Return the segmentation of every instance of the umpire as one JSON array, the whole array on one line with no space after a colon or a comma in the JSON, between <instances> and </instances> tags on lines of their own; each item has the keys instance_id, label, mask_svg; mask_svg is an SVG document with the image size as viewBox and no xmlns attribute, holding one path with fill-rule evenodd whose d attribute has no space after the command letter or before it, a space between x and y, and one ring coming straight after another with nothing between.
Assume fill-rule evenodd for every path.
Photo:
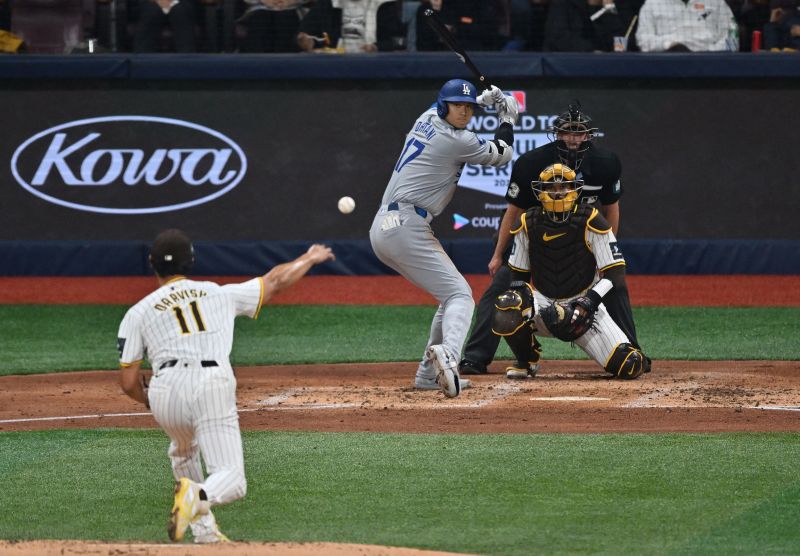
<instances>
[{"instance_id":1,"label":"umpire","mask_svg":"<svg viewBox=\"0 0 800 556\"><path fill-rule=\"evenodd\" d=\"M491 331L495 298L508 289L511 282L511 272L506 264L511 246L511 228L525 211L540 204L532 189L532 184L544 169L553 163L560 162L576 170L577 178L585 182L578 203L595 205L611 226L613 233L617 236L619 228L619 200L623 192L621 184L621 162L615 153L597 146L593 142L600 129L593 127L591 118L583 112L579 100L569 104L568 110L558 116L547 133L551 142L521 155L513 165L511 179L506 195L507 207L501 222L493 255L488 267L493 281L478 302L475 325L467 341L460 367L460 374L484 374L492 361L501 339ZM628 337L635 348L641 349L637 337L627 289L614 289L603 301L612 319ZM506 370L509 378L523 378L536 375L540 346L534 337L532 361L524 362L520 361ZM650 359L645 359L645 370L650 371Z\"/></svg>"}]
</instances>

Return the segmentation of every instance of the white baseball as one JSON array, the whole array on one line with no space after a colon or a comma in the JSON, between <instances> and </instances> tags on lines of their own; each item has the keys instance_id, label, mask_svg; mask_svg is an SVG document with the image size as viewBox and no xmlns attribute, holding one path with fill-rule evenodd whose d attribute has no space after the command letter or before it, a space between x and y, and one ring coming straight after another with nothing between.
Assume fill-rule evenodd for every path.
<instances>
[{"instance_id":1,"label":"white baseball","mask_svg":"<svg viewBox=\"0 0 800 556\"><path fill-rule=\"evenodd\" d=\"M353 198L349 196L345 196L340 198L337 205L340 212L344 214L348 214L352 212L355 208L355 202Z\"/></svg>"}]
</instances>

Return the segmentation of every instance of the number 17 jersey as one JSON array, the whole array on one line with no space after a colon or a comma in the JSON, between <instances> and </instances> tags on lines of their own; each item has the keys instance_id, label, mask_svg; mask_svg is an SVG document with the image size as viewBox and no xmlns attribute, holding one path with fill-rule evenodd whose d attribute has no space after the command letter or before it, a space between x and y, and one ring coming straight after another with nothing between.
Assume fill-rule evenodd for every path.
<instances>
[{"instance_id":1,"label":"number 17 jersey","mask_svg":"<svg viewBox=\"0 0 800 556\"><path fill-rule=\"evenodd\" d=\"M445 120L439 117L436 109L432 108L423 113L416 121L406 137L405 143L383 196L382 204L386 205L392 202L407 202L426 210L434 216L441 214L453 197L460 177L465 164L487 165L494 158L488 142L471 131L464 129L456 129Z\"/></svg>"},{"instance_id":2,"label":"number 17 jersey","mask_svg":"<svg viewBox=\"0 0 800 556\"><path fill-rule=\"evenodd\" d=\"M235 317L242 315L257 318L263 298L263 282L260 277L238 284L221 285L208 281L194 281L178 275L144 298L128 310L120 325L118 336L118 346L121 366L128 366L148 358L155 369L165 361L183 359L200 361L209 360L227 363L232 348Z\"/></svg>"}]
</instances>

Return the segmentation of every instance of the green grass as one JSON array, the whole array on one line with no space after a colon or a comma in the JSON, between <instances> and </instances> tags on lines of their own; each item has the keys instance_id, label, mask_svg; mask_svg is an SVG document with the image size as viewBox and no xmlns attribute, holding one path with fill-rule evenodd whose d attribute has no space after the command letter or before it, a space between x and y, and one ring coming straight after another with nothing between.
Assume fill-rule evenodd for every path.
<instances>
[{"instance_id":1,"label":"green grass","mask_svg":"<svg viewBox=\"0 0 800 556\"><path fill-rule=\"evenodd\" d=\"M239 318L232 357L233 365L288 364L331 362L412 361L421 356L435 308L430 306L278 306L265 308L259 321ZM745 308L646 307L634 309L641 344L653 359L697 359L701 360L742 359L800 360L800 307ZM117 367L115 344L116 332L127 307L102 305L0 305L0 375L70 370L113 369ZM545 339L545 357L552 359L583 359L585 354L565 343ZM497 356L500 360L512 357L503 342Z\"/></svg>"},{"instance_id":2,"label":"green grass","mask_svg":"<svg viewBox=\"0 0 800 556\"><path fill-rule=\"evenodd\" d=\"M249 487L246 499L214 510L223 530L237 541L332 541L392 545L488 554L796 554L800 545L800 486L800 434L510 435L471 435L343 434L250 432L243 435ZM166 455L167 438L159 431L73 431L0 433L0 508L0 539L73 538L108 540L166 541L164 523L171 501L171 476Z\"/></svg>"}]
</instances>

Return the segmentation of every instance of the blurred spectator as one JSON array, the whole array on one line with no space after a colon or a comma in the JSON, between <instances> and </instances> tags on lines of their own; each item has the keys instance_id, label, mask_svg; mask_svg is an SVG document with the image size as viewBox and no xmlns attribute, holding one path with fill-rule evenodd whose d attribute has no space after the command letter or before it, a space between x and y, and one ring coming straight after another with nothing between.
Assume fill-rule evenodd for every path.
<instances>
[{"instance_id":1,"label":"blurred spectator","mask_svg":"<svg viewBox=\"0 0 800 556\"><path fill-rule=\"evenodd\" d=\"M301 22L296 40L300 50L308 52L321 49L336 49L341 52L367 52L401 50L405 48L405 39L406 29L402 22L402 4L400 0L319 0Z\"/></svg>"},{"instance_id":2,"label":"blurred spectator","mask_svg":"<svg viewBox=\"0 0 800 556\"><path fill-rule=\"evenodd\" d=\"M142 0L140 4L139 17L134 34L134 52L138 53L157 52L161 49L161 33L164 26L169 26L172 33L174 50L181 53L195 52L195 11L192 0Z\"/></svg>"},{"instance_id":3,"label":"blurred spectator","mask_svg":"<svg viewBox=\"0 0 800 556\"><path fill-rule=\"evenodd\" d=\"M764 48L770 50L800 50L800 15L797 0L770 0L770 20L764 27Z\"/></svg>"},{"instance_id":4,"label":"blurred spectator","mask_svg":"<svg viewBox=\"0 0 800 556\"><path fill-rule=\"evenodd\" d=\"M436 51L448 49L439 36L425 23L424 10L431 8L438 13L440 18L445 25L454 35L465 50L499 50L508 39L500 35L499 28L498 8L495 2L488 0L427 0L422 2L417 12L417 51Z\"/></svg>"},{"instance_id":5,"label":"blurred spectator","mask_svg":"<svg viewBox=\"0 0 800 556\"><path fill-rule=\"evenodd\" d=\"M85 28L90 28L94 18L93 4L87 6L82 0L15 0L10 3L10 32L24 42L18 51L39 54L70 54L84 39Z\"/></svg>"},{"instance_id":6,"label":"blurred spectator","mask_svg":"<svg viewBox=\"0 0 800 556\"><path fill-rule=\"evenodd\" d=\"M503 47L503 50L527 50L530 36L531 4L530 0L507 0L506 7L506 11L508 19L508 31L509 39Z\"/></svg>"},{"instance_id":7,"label":"blurred spectator","mask_svg":"<svg viewBox=\"0 0 800 556\"><path fill-rule=\"evenodd\" d=\"M310 0L244 0L248 7L243 15L236 23L236 33L239 52L267 52L274 53L297 52L299 49L296 38L301 20L308 10L307 5Z\"/></svg>"},{"instance_id":8,"label":"blurred spectator","mask_svg":"<svg viewBox=\"0 0 800 556\"><path fill-rule=\"evenodd\" d=\"M740 36L740 49L744 51L752 51L752 31L762 31L764 27L769 21L770 17L769 0L745 0L738 18L740 28L742 32Z\"/></svg>"},{"instance_id":9,"label":"blurred spectator","mask_svg":"<svg viewBox=\"0 0 800 556\"><path fill-rule=\"evenodd\" d=\"M724 0L646 0L640 11L636 36L639 49L644 52L673 52L738 50L738 28L732 12Z\"/></svg>"},{"instance_id":10,"label":"blurred spectator","mask_svg":"<svg viewBox=\"0 0 800 556\"><path fill-rule=\"evenodd\" d=\"M507 50L520 50L522 45L512 41L511 31L512 19L512 0L487 0L487 2L491 1L494 5L497 41L494 49Z\"/></svg>"},{"instance_id":11,"label":"blurred spectator","mask_svg":"<svg viewBox=\"0 0 800 556\"><path fill-rule=\"evenodd\" d=\"M530 0L530 13L527 19L528 32L527 37L526 50L540 51L543 50L546 25L550 5L548 0ZM522 20L523 25L526 20Z\"/></svg>"},{"instance_id":12,"label":"blurred spectator","mask_svg":"<svg viewBox=\"0 0 800 556\"><path fill-rule=\"evenodd\" d=\"M622 35L626 32L623 22L614 4L614 0L551 0L545 30L544 50L563 52L609 52L613 50L613 37Z\"/></svg>"},{"instance_id":13,"label":"blurred spectator","mask_svg":"<svg viewBox=\"0 0 800 556\"><path fill-rule=\"evenodd\" d=\"M0 0L0 30L9 30L11 26L10 23L10 15L9 2L6 0Z\"/></svg>"}]
</instances>

